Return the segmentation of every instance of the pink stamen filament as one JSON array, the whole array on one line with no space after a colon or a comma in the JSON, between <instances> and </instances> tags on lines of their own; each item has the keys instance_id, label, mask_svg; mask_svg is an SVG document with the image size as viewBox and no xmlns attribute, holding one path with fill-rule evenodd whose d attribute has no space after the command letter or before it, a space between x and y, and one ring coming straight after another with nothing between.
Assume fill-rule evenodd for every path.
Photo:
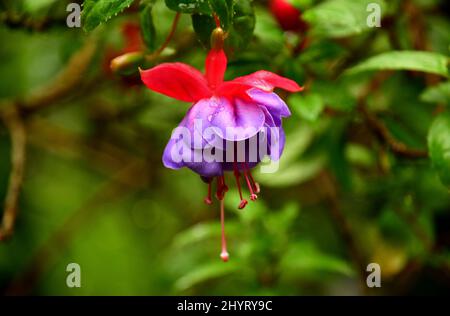
<instances>
[{"instance_id":1,"label":"pink stamen filament","mask_svg":"<svg viewBox=\"0 0 450 316\"><path fill-rule=\"evenodd\" d=\"M228 189L224 182L224 177L222 176L218 176L217 179L217 184L216 197L218 200L222 200L224 197L225 192L229 190Z\"/></svg>"},{"instance_id":2,"label":"pink stamen filament","mask_svg":"<svg viewBox=\"0 0 450 316\"><path fill-rule=\"evenodd\" d=\"M246 162L244 163L247 170L248 170L248 174L253 187L253 191L254 190L256 194L260 193L260 188L259 184L255 181L254 180L254 179L251 173L250 168L248 168L248 166Z\"/></svg>"},{"instance_id":3,"label":"pink stamen filament","mask_svg":"<svg viewBox=\"0 0 450 316\"><path fill-rule=\"evenodd\" d=\"M224 221L225 223L224 210L224 199L220 200L221 223L221 252L220 256L223 261L226 262L229 260L229 255L227 251L226 241L225 230L225 226Z\"/></svg>"},{"instance_id":4,"label":"pink stamen filament","mask_svg":"<svg viewBox=\"0 0 450 316\"><path fill-rule=\"evenodd\" d=\"M255 193L258 194L260 193L260 186L258 182L254 182L255 189Z\"/></svg>"},{"instance_id":5,"label":"pink stamen filament","mask_svg":"<svg viewBox=\"0 0 450 316\"><path fill-rule=\"evenodd\" d=\"M204 202L209 205L213 204L212 203L211 190L212 185L212 181L211 180L208 184L208 190L207 197L205 197Z\"/></svg>"},{"instance_id":6,"label":"pink stamen filament","mask_svg":"<svg viewBox=\"0 0 450 316\"><path fill-rule=\"evenodd\" d=\"M240 181L240 174L236 164L236 162L234 162L233 165L234 170L234 174L236 181L240 198L240 203L238 207L239 209L243 209L248 203L246 199L243 199L241 186Z\"/></svg>"},{"instance_id":7,"label":"pink stamen filament","mask_svg":"<svg viewBox=\"0 0 450 316\"><path fill-rule=\"evenodd\" d=\"M225 182L225 176L222 176L222 178L223 188L222 186L223 194L224 194L229 191L228 187Z\"/></svg>"},{"instance_id":8,"label":"pink stamen filament","mask_svg":"<svg viewBox=\"0 0 450 316\"><path fill-rule=\"evenodd\" d=\"M244 171L244 175L248 188L250 192L250 198L253 202L254 201L257 199L257 195L254 193L252 184L249 179L248 172L249 174L249 170L246 169L245 164L243 170Z\"/></svg>"}]
</instances>

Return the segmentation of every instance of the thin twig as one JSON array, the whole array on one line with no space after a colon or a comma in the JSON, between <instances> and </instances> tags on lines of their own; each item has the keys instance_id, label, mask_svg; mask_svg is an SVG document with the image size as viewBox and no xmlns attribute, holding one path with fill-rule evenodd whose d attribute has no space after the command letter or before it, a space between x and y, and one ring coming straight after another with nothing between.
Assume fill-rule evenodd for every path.
<instances>
[{"instance_id":1,"label":"thin twig","mask_svg":"<svg viewBox=\"0 0 450 316\"><path fill-rule=\"evenodd\" d=\"M52 123L48 120L41 118L34 117L28 123L29 138L28 141L31 146L35 146L68 159L84 160L97 170L106 175L109 175L116 170L120 169L123 165L132 161L143 160L137 154L131 153L109 142L100 140L95 142L91 142L77 134L69 131Z\"/></svg>"},{"instance_id":2,"label":"thin twig","mask_svg":"<svg viewBox=\"0 0 450 316\"><path fill-rule=\"evenodd\" d=\"M156 58L165 50L172 39L176 31L181 15L178 11L173 20L172 24L171 29L165 40L162 44L154 53L147 56L145 57L149 60L153 60Z\"/></svg>"},{"instance_id":3,"label":"thin twig","mask_svg":"<svg viewBox=\"0 0 450 316\"><path fill-rule=\"evenodd\" d=\"M328 172L323 172L318 179L320 182L320 187L323 191L329 205L329 209L340 234L345 244L351 259L354 265L357 270L362 290L364 291L367 289L365 281L366 276L365 267L366 267L364 257L357 245L351 228L349 223L341 208L339 200L337 188L334 180Z\"/></svg>"},{"instance_id":4,"label":"thin twig","mask_svg":"<svg viewBox=\"0 0 450 316\"><path fill-rule=\"evenodd\" d=\"M429 45L426 34L426 28L424 18L422 14L420 9L416 6L414 2L410 0L407 0L403 2L402 8L406 15L410 39L415 50L429 50Z\"/></svg>"},{"instance_id":5,"label":"thin twig","mask_svg":"<svg viewBox=\"0 0 450 316\"><path fill-rule=\"evenodd\" d=\"M407 18L408 29L410 38L412 45L415 50L424 51L431 51L430 44L427 34L427 27L422 9L418 7L414 2L415 1L407 0L403 4L403 10ZM424 75L426 82L428 86L438 84L443 78L437 75L425 72Z\"/></svg>"},{"instance_id":6,"label":"thin twig","mask_svg":"<svg viewBox=\"0 0 450 316\"><path fill-rule=\"evenodd\" d=\"M379 120L377 116L369 111L364 104L359 105L359 109L369 126L389 147L393 152L401 156L409 158L424 158L428 157L427 151L423 150L416 149L410 148L406 145L398 140L394 137L386 126Z\"/></svg>"},{"instance_id":7,"label":"thin twig","mask_svg":"<svg viewBox=\"0 0 450 316\"><path fill-rule=\"evenodd\" d=\"M390 74L381 72L370 81L365 90L358 99L358 109L370 128L382 141L386 143L393 152L398 155L409 158L424 158L428 157L427 151L410 148L405 144L395 138L388 129L378 117L367 109L366 102L367 97L373 92L377 90L381 84Z\"/></svg>"},{"instance_id":8,"label":"thin twig","mask_svg":"<svg viewBox=\"0 0 450 316\"><path fill-rule=\"evenodd\" d=\"M2 220L0 228L0 242L8 238L12 235L18 212L18 207L20 191L23 180L26 157L26 132L24 124L19 114L14 109L6 114L4 114L2 118L11 135L11 169L8 187L4 204L4 208Z\"/></svg>"},{"instance_id":9,"label":"thin twig","mask_svg":"<svg viewBox=\"0 0 450 316\"><path fill-rule=\"evenodd\" d=\"M26 151L26 137L25 126L23 120L23 116L38 109L48 106L68 95L72 90L76 88L81 81L96 50L96 43L92 40L88 40L85 44L78 52L73 55L68 64L60 73L52 83L36 91L23 100L10 100L2 101L0 108L0 115L11 134L12 152L12 166L7 194L6 196L2 222L0 229L0 241L10 237L13 232L14 226L18 211L18 204L20 189L23 179Z\"/></svg>"},{"instance_id":10,"label":"thin twig","mask_svg":"<svg viewBox=\"0 0 450 316\"><path fill-rule=\"evenodd\" d=\"M41 32L53 27L67 28L66 20L66 16L56 17L48 17L37 19L17 13L4 11L0 13L0 23L11 29L17 29L26 30L32 32Z\"/></svg>"}]
</instances>

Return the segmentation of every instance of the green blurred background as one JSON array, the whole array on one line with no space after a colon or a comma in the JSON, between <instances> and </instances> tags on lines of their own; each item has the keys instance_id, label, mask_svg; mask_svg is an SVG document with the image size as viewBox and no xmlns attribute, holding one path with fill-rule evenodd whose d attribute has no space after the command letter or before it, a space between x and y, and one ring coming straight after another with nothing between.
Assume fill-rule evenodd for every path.
<instances>
[{"instance_id":1,"label":"green blurred background","mask_svg":"<svg viewBox=\"0 0 450 316\"><path fill-rule=\"evenodd\" d=\"M433 163L428 157L432 139L450 143L450 121L446 113L450 97L447 67L438 63L448 59L450 34L447 0L375 1L382 6L382 28L366 27L367 1L330 0L326 1L291 1L301 11L311 28L296 32L283 32L269 10L267 1L237 1L254 9L254 31L251 19L236 21L230 37L243 25L242 38L230 39L228 79L262 69L278 72L307 87L298 96L283 94L293 114L283 122L288 141L277 174L255 174L262 187L259 199L240 212L234 185L226 197L226 227L231 261L224 263L219 260L220 230L218 202L209 207L202 202L207 188L196 174L186 169L175 171L164 168L161 161L164 145L190 105L149 91L139 82L136 63L114 72L108 67L112 58L139 49L151 57L138 63L144 69L163 61L182 61L202 70L207 48L198 38L211 31L205 26L193 30L190 13L183 13L171 43L159 56L152 55L170 31L175 14L162 0L151 3L154 32L148 32L144 45L137 30L142 22L142 11L150 2L138 2L92 31L66 27L66 0L1 0L0 5L0 109L3 119L0 131L0 198L8 195L14 129L21 128L26 139L25 171L18 201L19 211L13 235L0 243L0 292L4 294L71 295L316 295L449 294L450 284L450 199L448 185L450 162L449 146ZM374 56L395 51L429 51L432 56L389 56L348 74L346 70ZM380 264L382 288L366 287L366 265L372 262ZM81 266L81 288L66 287L66 266L73 261ZM433 135L429 128L438 119Z\"/></svg>"}]
</instances>

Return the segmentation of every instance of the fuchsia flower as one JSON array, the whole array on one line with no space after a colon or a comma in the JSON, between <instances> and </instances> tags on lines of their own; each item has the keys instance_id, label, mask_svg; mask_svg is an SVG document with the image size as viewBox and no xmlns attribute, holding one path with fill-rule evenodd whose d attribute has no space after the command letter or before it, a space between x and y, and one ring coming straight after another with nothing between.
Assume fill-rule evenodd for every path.
<instances>
[{"instance_id":1,"label":"fuchsia flower","mask_svg":"<svg viewBox=\"0 0 450 316\"><path fill-rule=\"evenodd\" d=\"M222 29L216 28L219 39L207 55L204 74L185 63L164 63L147 70L141 70L141 78L145 85L152 90L179 100L193 103L179 126L195 136L200 135L200 142L172 137L167 145L163 155L163 162L166 167L173 169L187 167L199 174L208 185L208 195L205 199L206 204L211 204L212 179L217 178L216 197L221 203L222 245L221 259L228 261L224 228L224 210L223 199L228 188L225 182L224 171L233 171L236 181L241 201L238 207L242 210L248 201L243 198L240 181L242 173L250 194L250 199L255 201L259 192L259 185L254 181L250 169L257 165L262 157L257 156L257 160L251 160L247 150L243 158L238 160L235 148L242 145L247 149L251 141L257 144L257 150L264 148L272 160L278 160L284 147L284 133L281 126L281 118L290 116L290 112L284 101L273 92L274 88L281 88L290 92L295 92L303 90L297 83L274 73L262 70L230 81L223 80L227 65L227 58L222 48L223 34ZM267 128L278 128L279 134L274 140ZM273 142L278 142L278 151L271 150ZM181 153L184 159L174 159L174 153ZM234 150L229 160L225 158L230 148ZM208 128L214 132L205 137L205 132ZM211 156L221 156L223 160L213 160Z\"/></svg>"}]
</instances>

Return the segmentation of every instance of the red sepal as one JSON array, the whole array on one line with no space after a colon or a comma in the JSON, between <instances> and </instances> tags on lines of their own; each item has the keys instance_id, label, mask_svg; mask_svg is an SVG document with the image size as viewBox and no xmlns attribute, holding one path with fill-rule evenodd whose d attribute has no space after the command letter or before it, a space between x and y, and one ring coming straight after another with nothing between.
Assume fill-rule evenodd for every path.
<instances>
[{"instance_id":1,"label":"red sepal","mask_svg":"<svg viewBox=\"0 0 450 316\"><path fill-rule=\"evenodd\" d=\"M289 79L268 71L262 70L249 75L236 78L231 82L236 82L246 84L259 89L266 91L271 91L275 88L280 88L286 90L290 92L297 92L303 90L295 81Z\"/></svg>"},{"instance_id":2,"label":"red sepal","mask_svg":"<svg viewBox=\"0 0 450 316\"><path fill-rule=\"evenodd\" d=\"M140 70L141 78L145 85L150 89L176 99L187 102L195 102L201 99L212 96L212 92L209 88L206 80L202 73L196 69L188 65L181 63L164 63L147 70Z\"/></svg>"}]
</instances>

